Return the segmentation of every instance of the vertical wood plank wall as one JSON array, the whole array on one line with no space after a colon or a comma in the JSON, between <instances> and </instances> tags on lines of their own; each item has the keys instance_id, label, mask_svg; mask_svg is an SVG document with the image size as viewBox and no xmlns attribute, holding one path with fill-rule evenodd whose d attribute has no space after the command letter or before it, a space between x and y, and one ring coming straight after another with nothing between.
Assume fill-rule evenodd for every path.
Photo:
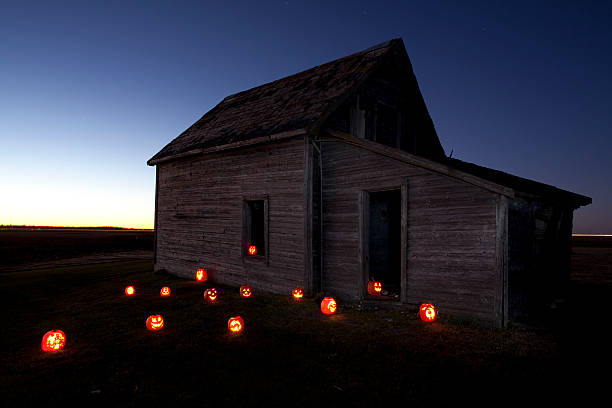
<instances>
[{"instance_id":1,"label":"vertical wood plank wall","mask_svg":"<svg viewBox=\"0 0 612 408\"><path fill-rule=\"evenodd\" d=\"M353 146L338 142L322 142L323 192L323 248L323 287L326 291L354 299L363 297L362 272L363 262L360 245L361 202L363 191L377 191L405 187L408 204L407 213L407 240L405 288L405 303L416 305L426 301L438 305L441 311L496 324L499 312L500 288L502 276L499 270L496 232L498 195L462 181L411 165Z\"/></svg>"},{"instance_id":2,"label":"vertical wood plank wall","mask_svg":"<svg viewBox=\"0 0 612 408\"><path fill-rule=\"evenodd\" d=\"M240 285L248 280L251 286L273 292L284 293L296 286L304 286L304 174L305 146L303 137L234 150L230 154L218 153L166 163L158 165L157 210L156 218L157 258L156 269L163 269L180 276L191 278L198 267L206 268L212 280L223 284ZM243 198L268 195L269 264L252 259L244 260L241 252Z\"/></svg>"},{"instance_id":3,"label":"vertical wood plank wall","mask_svg":"<svg viewBox=\"0 0 612 408\"><path fill-rule=\"evenodd\" d=\"M562 202L552 203L525 197L517 197L509 201L509 234L508 251L509 255L508 278L508 319L513 320L520 320L529 314L557 299L565 296L569 281L573 211L571 204Z\"/></svg>"}]
</instances>

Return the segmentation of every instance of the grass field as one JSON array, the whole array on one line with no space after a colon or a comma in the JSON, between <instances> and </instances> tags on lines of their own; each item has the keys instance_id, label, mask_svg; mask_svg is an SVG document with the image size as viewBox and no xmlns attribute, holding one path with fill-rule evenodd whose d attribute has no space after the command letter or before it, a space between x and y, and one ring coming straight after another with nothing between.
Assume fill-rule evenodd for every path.
<instances>
[{"instance_id":1,"label":"grass field","mask_svg":"<svg viewBox=\"0 0 612 408\"><path fill-rule=\"evenodd\" d=\"M0 272L13 266L25 263L49 261L53 260L64 259L97 253L105 253L123 251L146 250L153 251L153 232L146 230L108 230L96 229L92 230L76 228L72 229L20 229L0 228Z\"/></svg>"},{"instance_id":2,"label":"grass field","mask_svg":"<svg viewBox=\"0 0 612 408\"><path fill-rule=\"evenodd\" d=\"M374 406L399 403L403 406L453 406L463 402L477 405L544 404L549 407L576 398L584 407L606 391L608 377L596 373L605 366L609 343L603 332L609 322L611 286L605 282L573 281L567 305L551 313L549 325L541 327L514 327L498 330L471 326L454 321L443 315L433 324L423 324L414 313L341 305L337 315L323 316L314 300L294 301L287 296L258 293L251 299L239 298L237 289L217 286L220 292L219 304L204 304L201 292L212 285L153 273L151 261L94 264L0 274L0 296L3 314L0 347L0 390L3 406L53 406L79 402L87 406L215 406ZM40 351L41 336L50 329L63 329L69 338L65 350L54 355ZM245 320L246 331L238 337L227 333L227 319L240 314ZM157 333L144 329L147 315L162 313L167 326ZM173 290L171 298L160 298L159 288L168 284ZM128 283L137 287L135 297L124 297L123 290Z\"/></svg>"}]
</instances>

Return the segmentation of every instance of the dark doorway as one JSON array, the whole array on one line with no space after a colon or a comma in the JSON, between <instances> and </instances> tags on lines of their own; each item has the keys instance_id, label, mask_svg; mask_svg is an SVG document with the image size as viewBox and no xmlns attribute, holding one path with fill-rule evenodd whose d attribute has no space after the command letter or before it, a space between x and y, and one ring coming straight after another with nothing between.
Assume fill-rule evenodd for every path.
<instances>
[{"instance_id":1,"label":"dark doorway","mask_svg":"<svg viewBox=\"0 0 612 408\"><path fill-rule=\"evenodd\" d=\"M394 297L400 294L401 284L401 193L399 189L381 192L369 193L369 232L368 236L369 256L368 267L370 280L380 281L382 285L383 295Z\"/></svg>"}]
</instances>

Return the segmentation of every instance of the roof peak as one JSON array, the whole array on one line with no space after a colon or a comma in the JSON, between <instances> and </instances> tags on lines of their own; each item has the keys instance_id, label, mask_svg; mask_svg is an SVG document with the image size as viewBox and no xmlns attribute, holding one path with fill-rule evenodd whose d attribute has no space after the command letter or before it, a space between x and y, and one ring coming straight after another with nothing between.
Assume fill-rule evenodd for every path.
<instances>
[{"instance_id":1,"label":"roof peak","mask_svg":"<svg viewBox=\"0 0 612 408\"><path fill-rule=\"evenodd\" d=\"M258 88L266 86L296 76L301 75L310 71L323 67L328 64L332 64L345 59L353 58L357 56L366 54L384 48L390 48L396 44L400 43L403 44L403 40L400 38L393 38L393 39L383 42L365 49L342 57L336 58L320 64L277 79L269 82L258 85L248 89L236 92L225 97L222 101L228 101L241 94L252 91Z\"/></svg>"},{"instance_id":2,"label":"roof peak","mask_svg":"<svg viewBox=\"0 0 612 408\"><path fill-rule=\"evenodd\" d=\"M317 127L344 98L370 76L392 52L403 46L402 39L392 39L344 57L338 58L305 70L228 96L172 141L147 162L151 166L167 158L176 158L183 153L201 149L241 142L271 135L302 130L308 131Z\"/></svg>"}]
</instances>

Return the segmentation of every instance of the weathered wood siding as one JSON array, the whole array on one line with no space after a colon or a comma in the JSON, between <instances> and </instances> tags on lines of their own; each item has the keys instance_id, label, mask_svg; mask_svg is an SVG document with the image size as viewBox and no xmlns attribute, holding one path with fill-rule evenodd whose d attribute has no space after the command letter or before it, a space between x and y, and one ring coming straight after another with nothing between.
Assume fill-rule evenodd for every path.
<instances>
[{"instance_id":1,"label":"weathered wood siding","mask_svg":"<svg viewBox=\"0 0 612 408\"><path fill-rule=\"evenodd\" d=\"M509 206L509 233L508 250L509 254L508 281L508 303L510 320L521 320L557 299L564 297L569 281L573 209L569 204L545 202L531 197L518 197L511 200Z\"/></svg>"},{"instance_id":2,"label":"weathered wood siding","mask_svg":"<svg viewBox=\"0 0 612 408\"><path fill-rule=\"evenodd\" d=\"M323 142L322 146L323 190L323 288L331 293L356 299L363 297L360 230L361 204L363 191L377 191L403 187L407 200L406 275L404 279L405 292L402 297L407 304L416 305L426 301L438 305L441 311L499 325L503 275L496 259L496 220L499 195L459 180L395 160L376 153L340 142Z\"/></svg>"},{"instance_id":3,"label":"weathered wood siding","mask_svg":"<svg viewBox=\"0 0 612 408\"><path fill-rule=\"evenodd\" d=\"M159 173L158 179L156 224L157 230L157 258L156 269L163 269L180 276L191 277L198 267L206 268L212 281L236 286L247 282L256 289L284 293L296 286L304 284L304 138L298 138L170 162L158 165ZM251 259L244 260L241 252L242 244L243 200L256 198L267 196L269 216L268 223L269 236L268 263Z\"/></svg>"}]
</instances>

